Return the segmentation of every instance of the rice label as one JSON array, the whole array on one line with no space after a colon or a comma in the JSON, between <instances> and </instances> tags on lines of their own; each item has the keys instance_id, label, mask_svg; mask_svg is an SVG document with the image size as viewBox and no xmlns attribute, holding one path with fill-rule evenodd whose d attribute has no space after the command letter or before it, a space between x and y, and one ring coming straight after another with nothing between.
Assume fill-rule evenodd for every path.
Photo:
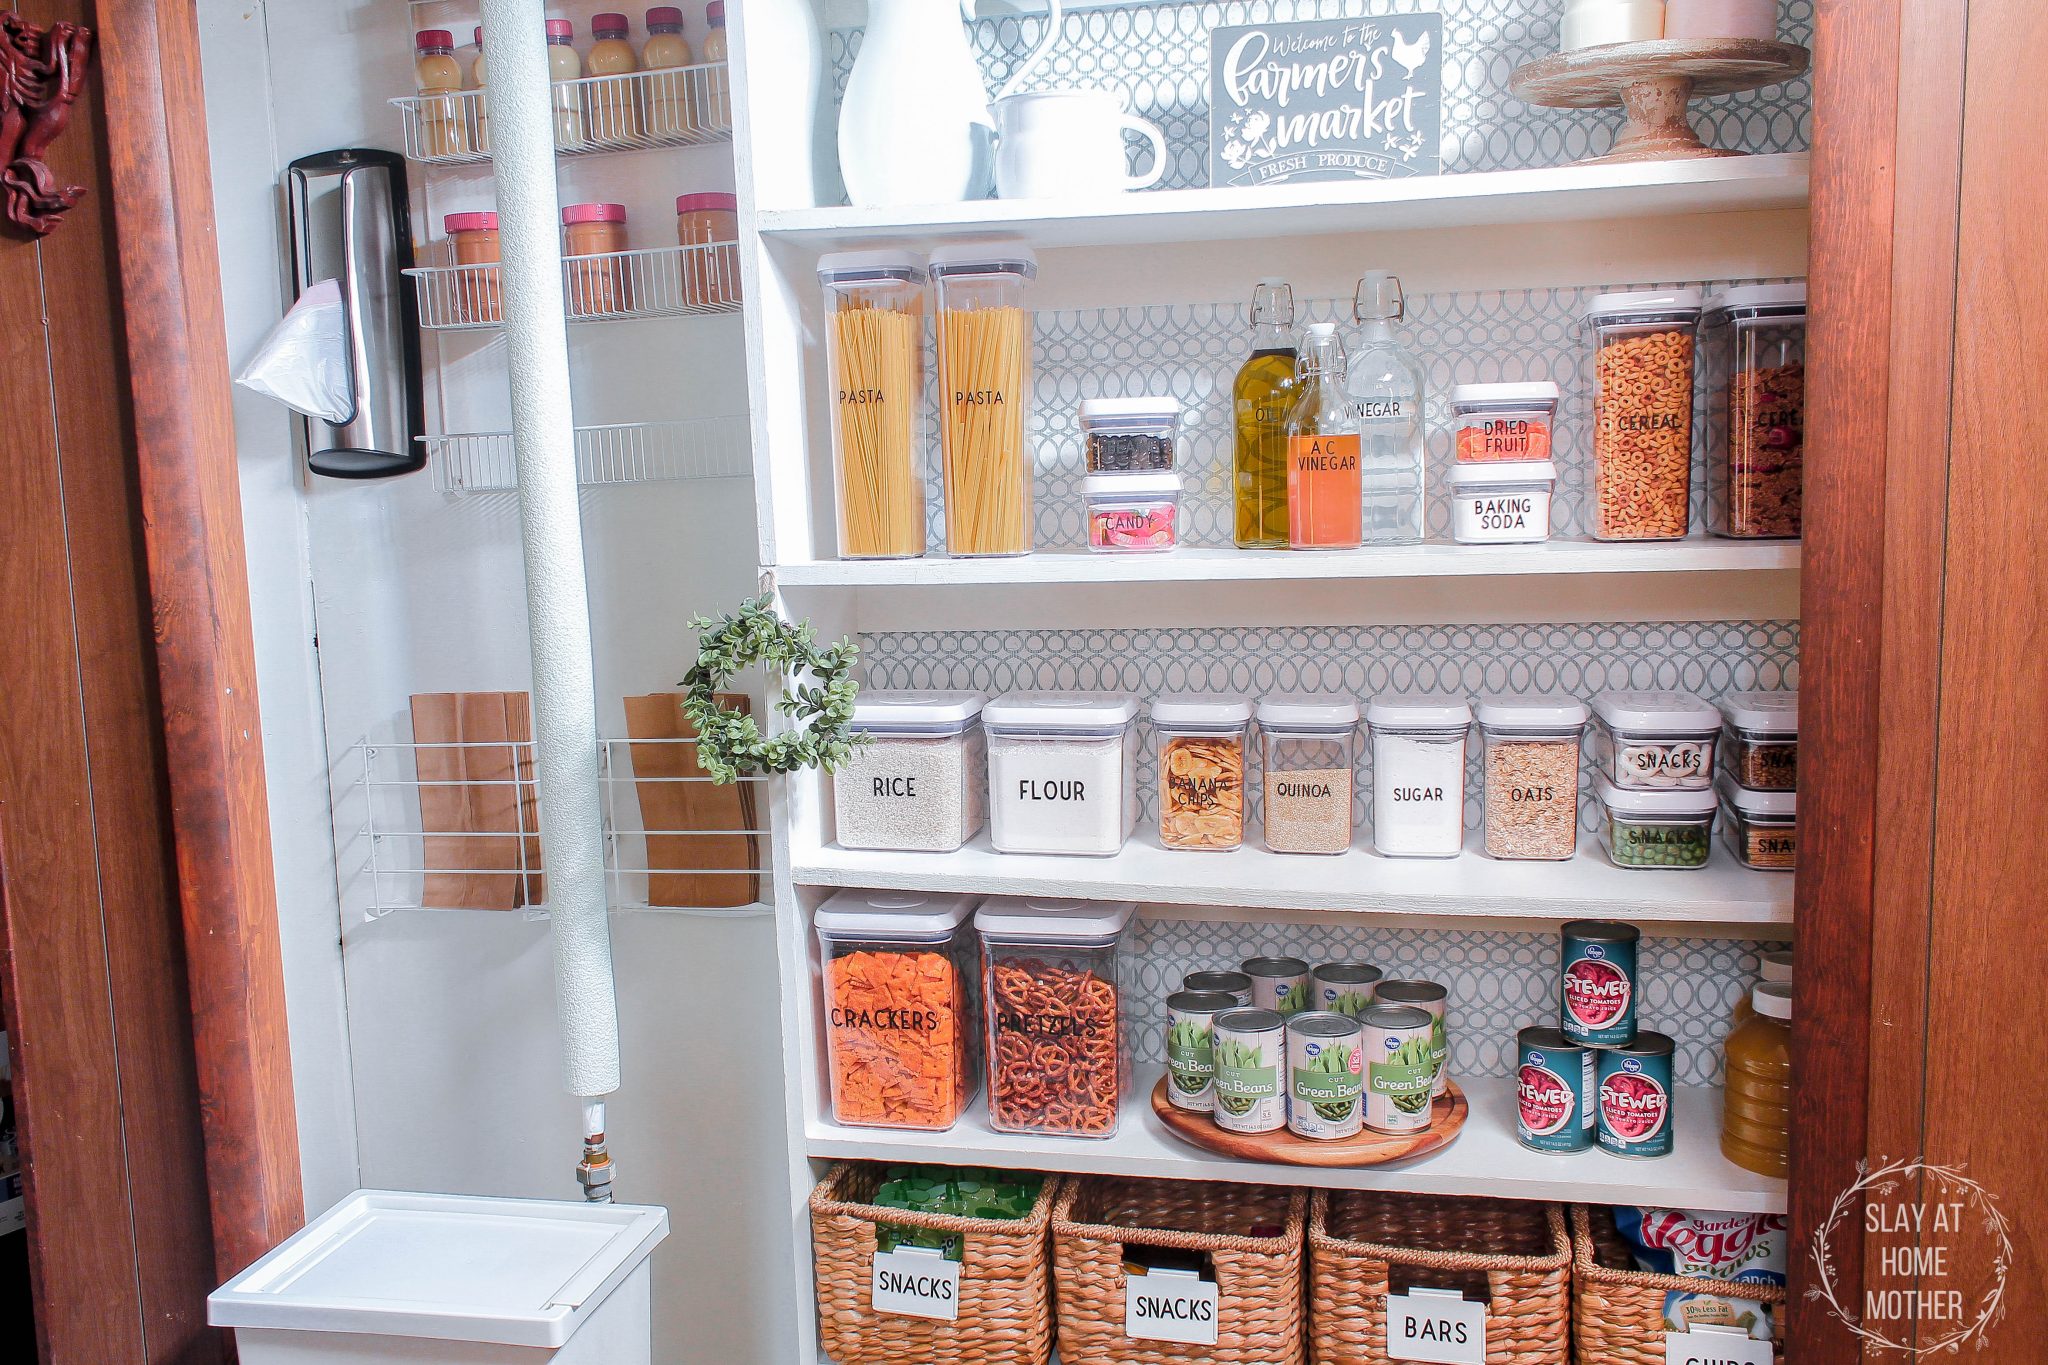
<instances>
[{"instance_id":1,"label":"rice label","mask_svg":"<svg viewBox=\"0 0 2048 1365\"><path fill-rule=\"evenodd\" d=\"M1697 1326L1686 1332L1667 1332L1665 1340L1665 1365L1773 1365L1773 1347L1771 1341L1753 1339L1738 1329Z\"/></svg>"},{"instance_id":2,"label":"rice label","mask_svg":"<svg viewBox=\"0 0 2048 1365\"><path fill-rule=\"evenodd\" d=\"M1389 1295L1386 1301L1387 1323L1387 1357L1392 1360L1432 1362L1436 1365L1485 1365L1485 1303L1465 1301L1456 1291L1414 1289L1404 1295Z\"/></svg>"},{"instance_id":3,"label":"rice label","mask_svg":"<svg viewBox=\"0 0 2048 1365\"><path fill-rule=\"evenodd\" d=\"M904 1247L874 1254L871 1275L871 1309L876 1314L950 1321L957 1321L961 1266L935 1248Z\"/></svg>"},{"instance_id":4,"label":"rice label","mask_svg":"<svg viewBox=\"0 0 2048 1365\"><path fill-rule=\"evenodd\" d=\"M1218 1286L1212 1281L1201 1280L1195 1271L1156 1269L1144 1274L1128 1273L1126 1279L1125 1335L1129 1338L1214 1346L1218 1340Z\"/></svg>"}]
</instances>

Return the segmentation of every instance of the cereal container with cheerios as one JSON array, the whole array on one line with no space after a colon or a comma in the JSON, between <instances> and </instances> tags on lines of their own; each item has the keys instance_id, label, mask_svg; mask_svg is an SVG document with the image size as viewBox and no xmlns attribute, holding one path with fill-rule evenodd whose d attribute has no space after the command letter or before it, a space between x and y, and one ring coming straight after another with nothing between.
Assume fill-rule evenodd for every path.
<instances>
[{"instance_id":1,"label":"cereal container with cheerios","mask_svg":"<svg viewBox=\"0 0 2048 1365\"><path fill-rule=\"evenodd\" d=\"M1702 309L1702 295L1695 289L1597 294L1584 313L1594 340L1593 535L1600 540L1663 540L1684 538L1689 527L1696 336Z\"/></svg>"},{"instance_id":2,"label":"cereal container with cheerios","mask_svg":"<svg viewBox=\"0 0 2048 1365\"><path fill-rule=\"evenodd\" d=\"M974 922L981 939L989 1122L993 1130L1104 1138L1115 1135L1126 1080L1120 1030L1117 964L1117 943L1135 908L1133 904L1038 898L991 897L979 908Z\"/></svg>"}]
</instances>

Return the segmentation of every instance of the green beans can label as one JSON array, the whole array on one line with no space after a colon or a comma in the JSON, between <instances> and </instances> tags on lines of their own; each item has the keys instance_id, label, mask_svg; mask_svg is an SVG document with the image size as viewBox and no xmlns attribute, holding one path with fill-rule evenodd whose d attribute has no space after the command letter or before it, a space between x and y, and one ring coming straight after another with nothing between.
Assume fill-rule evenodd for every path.
<instances>
[{"instance_id":1,"label":"green beans can label","mask_svg":"<svg viewBox=\"0 0 2048 1365\"><path fill-rule=\"evenodd\" d=\"M1363 1126L1386 1134L1407 1134L1426 1130L1432 1121L1431 1094L1436 1071L1431 1043L1432 1024L1425 1022L1411 1028L1367 1027L1366 1104Z\"/></svg>"},{"instance_id":2,"label":"green beans can label","mask_svg":"<svg viewBox=\"0 0 2048 1365\"><path fill-rule=\"evenodd\" d=\"M1363 1065L1359 1031L1355 1027L1345 1036L1310 1036L1290 1031L1287 1044L1290 1082L1287 1124L1294 1133L1310 1139L1340 1139L1357 1134L1362 1123Z\"/></svg>"},{"instance_id":3,"label":"green beans can label","mask_svg":"<svg viewBox=\"0 0 2048 1365\"><path fill-rule=\"evenodd\" d=\"M1671 1102L1671 1055L1600 1052L1597 1059L1598 1142L1603 1149L1634 1158L1667 1156L1673 1149Z\"/></svg>"},{"instance_id":4,"label":"green beans can label","mask_svg":"<svg viewBox=\"0 0 2048 1365\"><path fill-rule=\"evenodd\" d=\"M1214 1119L1219 1127L1233 1132L1260 1133L1275 1131L1286 1126L1286 1099L1281 1080L1284 1031L1280 1029L1253 1031L1230 1029L1219 1022L1212 1026L1214 1061Z\"/></svg>"},{"instance_id":5,"label":"green beans can label","mask_svg":"<svg viewBox=\"0 0 2048 1365\"><path fill-rule=\"evenodd\" d=\"M1595 1144L1595 1060L1592 1050L1572 1044L1553 1030L1530 1030L1519 1040L1517 1136L1523 1145L1542 1152L1571 1152L1585 1150ZM1531 1039L1528 1034L1550 1034L1548 1039Z\"/></svg>"},{"instance_id":6,"label":"green beans can label","mask_svg":"<svg viewBox=\"0 0 2048 1365\"><path fill-rule=\"evenodd\" d=\"M1212 1112L1214 1105L1215 1066L1212 1023L1214 1010L1188 1011L1176 1008L1169 1001L1166 1046L1169 1099L1178 1107L1199 1112Z\"/></svg>"},{"instance_id":7,"label":"green beans can label","mask_svg":"<svg viewBox=\"0 0 2048 1365\"><path fill-rule=\"evenodd\" d=\"M1626 1045L1636 1037L1637 943L1629 939L1586 940L1566 933L1564 940L1560 1019L1562 1032L1573 1042L1602 1047Z\"/></svg>"}]
</instances>

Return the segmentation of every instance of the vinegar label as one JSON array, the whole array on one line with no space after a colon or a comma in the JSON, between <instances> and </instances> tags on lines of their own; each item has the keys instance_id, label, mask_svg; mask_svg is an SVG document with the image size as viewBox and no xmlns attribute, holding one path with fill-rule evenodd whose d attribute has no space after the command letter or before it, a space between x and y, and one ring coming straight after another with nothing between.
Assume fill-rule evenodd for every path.
<instances>
[{"instance_id":1,"label":"vinegar label","mask_svg":"<svg viewBox=\"0 0 2048 1365\"><path fill-rule=\"evenodd\" d=\"M1363 515L1360 442L1356 434L1298 435L1288 438L1288 463L1290 543L1299 548L1354 547L1363 541Z\"/></svg>"}]
</instances>

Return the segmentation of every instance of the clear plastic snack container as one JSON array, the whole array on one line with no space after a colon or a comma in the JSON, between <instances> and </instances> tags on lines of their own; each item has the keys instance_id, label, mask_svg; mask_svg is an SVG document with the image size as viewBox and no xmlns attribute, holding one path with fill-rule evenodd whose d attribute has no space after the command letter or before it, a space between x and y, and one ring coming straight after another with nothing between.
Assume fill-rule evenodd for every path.
<instances>
[{"instance_id":1,"label":"clear plastic snack container","mask_svg":"<svg viewBox=\"0 0 2048 1365\"><path fill-rule=\"evenodd\" d=\"M1108 856L1119 852L1137 820L1137 700L1128 694L1100 692L1013 692L995 698L982 710L989 757L991 843L998 852Z\"/></svg>"},{"instance_id":2,"label":"clear plastic snack container","mask_svg":"<svg viewBox=\"0 0 2048 1365\"><path fill-rule=\"evenodd\" d=\"M1484 852L1503 860L1566 860L1577 852L1581 745L1590 714L1584 702L1565 694L1516 694L1482 698L1475 712L1482 739L1482 760Z\"/></svg>"},{"instance_id":3,"label":"clear plastic snack container","mask_svg":"<svg viewBox=\"0 0 2048 1365\"><path fill-rule=\"evenodd\" d=\"M975 898L913 891L844 890L817 910L814 921L821 961L822 1019L834 1121L849 1125L942 1130L951 1127L974 1096L979 1079L977 1023L973 1016L976 975L975 941L967 923Z\"/></svg>"},{"instance_id":4,"label":"clear plastic snack container","mask_svg":"<svg viewBox=\"0 0 2048 1365\"><path fill-rule=\"evenodd\" d=\"M1786 792L1796 790L1798 747L1798 694L1796 689L1743 691L1724 695L1717 704L1724 721L1720 755L1721 768L1739 784L1752 790Z\"/></svg>"},{"instance_id":5,"label":"clear plastic snack container","mask_svg":"<svg viewBox=\"0 0 2048 1365\"><path fill-rule=\"evenodd\" d=\"M1601 293L1585 309L1585 322L1594 339L1593 535L1600 540L1655 540L1683 538L1688 532L1689 520L1696 340L1703 296L1695 289Z\"/></svg>"},{"instance_id":6,"label":"clear plastic snack container","mask_svg":"<svg viewBox=\"0 0 2048 1365\"><path fill-rule=\"evenodd\" d=\"M1261 699L1256 708L1263 769L1263 836L1268 850L1283 853L1341 854L1350 848L1353 828L1353 801L1360 709L1355 699L1335 693L1280 693Z\"/></svg>"},{"instance_id":7,"label":"clear plastic snack container","mask_svg":"<svg viewBox=\"0 0 2048 1365\"><path fill-rule=\"evenodd\" d=\"M1456 430L1455 457L1459 463L1528 462L1550 461L1553 457L1553 430L1560 393L1558 385L1548 381L1461 384L1453 387L1450 396Z\"/></svg>"},{"instance_id":8,"label":"clear plastic snack container","mask_svg":"<svg viewBox=\"0 0 2048 1365\"><path fill-rule=\"evenodd\" d=\"M893 249L829 253L820 257L815 270L823 293L826 322L825 343L840 557L850 559L919 557L926 552L925 447L919 416L924 396L924 262L912 253Z\"/></svg>"},{"instance_id":9,"label":"clear plastic snack container","mask_svg":"<svg viewBox=\"0 0 2048 1365\"><path fill-rule=\"evenodd\" d=\"M1591 753L1595 770L1618 787L1649 790L1663 789L1704 790L1711 786L1722 716L1719 710L1689 691L1603 691L1592 700L1594 724Z\"/></svg>"},{"instance_id":10,"label":"clear plastic snack container","mask_svg":"<svg viewBox=\"0 0 2048 1365\"><path fill-rule=\"evenodd\" d=\"M1372 743L1373 787L1373 839L1375 852L1392 857L1455 857L1463 851L1466 742L1474 716L1465 697L1438 693L1401 693L1374 697L1365 712Z\"/></svg>"},{"instance_id":11,"label":"clear plastic snack container","mask_svg":"<svg viewBox=\"0 0 2048 1365\"><path fill-rule=\"evenodd\" d=\"M1180 475L1169 471L1154 473L1090 473L1083 478L1083 490L1087 514L1088 547L1092 552L1117 554L1162 552L1174 549L1178 542L1178 519L1181 495Z\"/></svg>"},{"instance_id":12,"label":"clear plastic snack container","mask_svg":"<svg viewBox=\"0 0 2048 1365\"><path fill-rule=\"evenodd\" d=\"M1737 538L1792 538L1800 535L1802 523L1805 392L1804 355L1807 324L1807 286L1803 282L1738 286L1716 295L1706 306L1702 359L1708 411L1707 526L1713 534Z\"/></svg>"},{"instance_id":13,"label":"clear plastic snack container","mask_svg":"<svg viewBox=\"0 0 2048 1365\"><path fill-rule=\"evenodd\" d=\"M1242 846L1247 798L1247 731L1252 708L1244 698L1226 695L1184 693L1162 695L1151 702L1150 715L1158 751L1159 783L1158 797L1160 842L1164 848L1179 850L1228 851Z\"/></svg>"},{"instance_id":14,"label":"clear plastic snack container","mask_svg":"<svg viewBox=\"0 0 2048 1365\"><path fill-rule=\"evenodd\" d=\"M1121 1032L1117 962L1119 938L1135 910L1134 904L1039 898L989 897L974 916L981 945L990 1127L998 1131L1104 1138L1115 1135L1129 1064Z\"/></svg>"},{"instance_id":15,"label":"clear plastic snack container","mask_svg":"<svg viewBox=\"0 0 2048 1365\"><path fill-rule=\"evenodd\" d=\"M1730 849L1745 866L1768 870L1795 870L1797 857L1796 793L1789 791L1757 791L1740 786L1725 773L1716 782L1721 804L1721 831Z\"/></svg>"},{"instance_id":16,"label":"clear plastic snack container","mask_svg":"<svg viewBox=\"0 0 2048 1365\"><path fill-rule=\"evenodd\" d=\"M1084 399L1079 406L1079 421L1084 441L1088 473L1161 473L1175 469L1176 447L1182 416L1182 404L1170 395Z\"/></svg>"},{"instance_id":17,"label":"clear plastic snack container","mask_svg":"<svg viewBox=\"0 0 2048 1365\"><path fill-rule=\"evenodd\" d=\"M973 692L863 689L856 698L849 730L866 738L832 776L837 840L845 848L921 852L951 852L973 838L985 824L987 783L986 745L980 722L985 697Z\"/></svg>"},{"instance_id":18,"label":"clear plastic snack container","mask_svg":"<svg viewBox=\"0 0 2048 1365\"><path fill-rule=\"evenodd\" d=\"M1697 869L1705 866L1710 855L1711 834L1718 803L1712 788L1648 790L1618 787L1603 776L1596 779L1595 790L1602 812L1600 831L1602 844L1615 866L1634 869Z\"/></svg>"}]
</instances>

